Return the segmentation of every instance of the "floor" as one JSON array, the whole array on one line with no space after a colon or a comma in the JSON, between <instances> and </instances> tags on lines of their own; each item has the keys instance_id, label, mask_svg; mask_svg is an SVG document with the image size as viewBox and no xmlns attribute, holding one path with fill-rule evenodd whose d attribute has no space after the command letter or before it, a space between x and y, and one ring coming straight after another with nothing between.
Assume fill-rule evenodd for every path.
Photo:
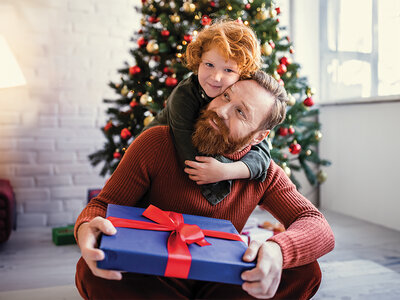
<instances>
[{"instance_id":1,"label":"floor","mask_svg":"<svg viewBox=\"0 0 400 300\"><path fill-rule=\"evenodd\" d=\"M323 271L323 281L320 289L314 299L340 299L344 300L359 299L377 299L381 300L400 299L400 232L392 230L363 221L332 212L323 211L335 234L336 240L336 246L334 250L319 260ZM74 287L74 279L75 265L80 255L77 245L56 246L51 243L51 228L37 228L20 230L13 232L9 241L0 245L0 299L80 299L79 295ZM257 219L264 217L264 213L259 211L252 215Z\"/></svg>"}]
</instances>

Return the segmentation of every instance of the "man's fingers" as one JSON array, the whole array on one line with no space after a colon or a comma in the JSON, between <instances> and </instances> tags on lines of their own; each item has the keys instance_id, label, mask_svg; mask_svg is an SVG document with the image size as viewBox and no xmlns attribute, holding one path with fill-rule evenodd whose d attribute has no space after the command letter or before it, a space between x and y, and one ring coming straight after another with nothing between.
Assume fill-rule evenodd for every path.
<instances>
[{"instance_id":1,"label":"man's fingers","mask_svg":"<svg viewBox=\"0 0 400 300\"><path fill-rule=\"evenodd\" d=\"M82 251L82 256L86 261L90 260L91 261L96 261L103 260L105 256L104 252L102 250L95 248L87 248Z\"/></svg>"},{"instance_id":2,"label":"man's fingers","mask_svg":"<svg viewBox=\"0 0 400 300\"><path fill-rule=\"evenodd\" d=\"M89 224L92 230L96 231L97 230L108 235L114 235L117 231L113 224L108 220L100 217L97 217L93 219Z\"/></svg>"},{"instance_id":3,"label":"man's fingers","mask_svg":"<svg viewBox=\"0 0 400 300\"><path fill-rule=\"evenodd\" d=\"M97 267L97 263L94 261L87 260L86 262L88 266L92 272L95 276L107 279L114 280L120 280L122 279L122 275L121 272L112 270L106 270L100 269Z\"/></svg>"},{"instance_id":4,"label":"man's fingers","mask_svg":"<svg viewBox=\"0 0 400 300\"><path fill-rule=\"evenodd\" d=\"M250 244L243 256L243 260L247 261L248 262L254 261L257 256L258 251L262 244L263 243L253 240Z\"/></svg>"}]
</instances>

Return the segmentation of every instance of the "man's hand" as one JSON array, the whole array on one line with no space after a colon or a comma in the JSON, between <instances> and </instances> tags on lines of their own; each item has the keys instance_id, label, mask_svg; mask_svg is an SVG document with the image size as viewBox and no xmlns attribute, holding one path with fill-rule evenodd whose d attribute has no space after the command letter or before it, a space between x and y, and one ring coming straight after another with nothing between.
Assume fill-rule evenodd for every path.
<instances>
[{"instance_id":1,"label":"man's hand","mask_svg":"<svg viewBox=\"0 0 400 300\"><path fill-rule=\"evenodd\" d=\"M117 232L115 228L110 221L101 217L96 217L88 223L83 223L79 228L77 234L78 242L81 252L83 258L94 275L105 279L116 280L122 279L122 274L118 271L98 269L96 262L104 259L105 255L103 251L97 248L98 246L98 238L102 232L103 233L109 235L113 235Z\"/></svg>"},{"instance_id":2,"label":"man's hand","mask_svg":"<svg viewBox=\"0 0 400 300\"><path fill-rule=\"evenodd\" d=\"M249 294L254 297L261 299L265 299L272 298L275 294L278 288L281 279L283 260L281 249L277 243L269 241L265 242L252 241L244 254L243 259L248 262L254 261L257 257L257 263L255 268L247 271L244 271L241 276L245 283L243 283L242 288Z\"/></svg>"},{"instance_id":3,"label":"man's hand","mask_svg":"<svg viewBox=\"0 0 400 300\"><path fill-rule=\"evenodd\" d=\"M196 156L196 161L190 161L188 160L184 162L188 166L184 170L188 175L189 173L189 178L194 181L198 184L201 185L205 184L218 182L226 179L226 164L222 163L214 158L210 157L202 156Z\"/></svg>"}]
</instances>

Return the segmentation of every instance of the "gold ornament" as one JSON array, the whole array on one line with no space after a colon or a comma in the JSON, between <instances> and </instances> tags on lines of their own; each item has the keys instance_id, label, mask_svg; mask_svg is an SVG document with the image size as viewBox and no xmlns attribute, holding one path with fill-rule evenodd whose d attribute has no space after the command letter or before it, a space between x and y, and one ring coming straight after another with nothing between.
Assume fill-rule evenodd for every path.
<instances>
[{"instance_id":1,"label":"gold ornament","mask_svg":"<svg viewBox=\"0 0 400 300\"><path fill-rule=\"evenodd\" d=\"M278 82L280 78L281 78L277 71L274 71L273 77L274 77Z\"/></svg>"},{"instance_id":2,"label":"gold ornament","mask_svg":"<svg viewBox=\"0 0 400 300\"><path fill-rule=\"evenodd\" d=\"M244 21L244 23L247 27L249 24L249 23L246 19L246 21Z\"/></svg>"},{"instance_id":3,"label":"gold ornament","mask_svg":"<svg viewBox=\"0 0 400 300\"><path fill-rule=\"evenodd\" d=\"M152 98L148 93L143 94L140 98L140 102L142 105L146 105L154 100Z\"/></svg>"},{"instance_id":4,"label":"gold ornament","mask_svg":"<svg viewBox=\"0 0 400 300\"><path fill-rule=\"evenodd\" d=\"M129 91L128 87L125 85L124 85L120 92L122 96L125 96L123 97L127 96L127 95Z\"/></svg>"},{"instance_id":5,"label":"gold ornament","mask_svg":"<svg viewBox=\"0 0 400 300\"><path fill-rule=\"evenodd\" d=\"M232 9L233 9L231 5L228 5L227 8L230 12Z\"/></svg>"},{"instance_id":6,"label":"gold ornament","mask_svg":"<svg viewBox=\"0 0 400 300\"><path fill-rule=\"evenodd\" d=\"M269 15L271 18L275 18L277 14L276 10L271 7L270 9L269 7Z\"/></svg>"},{"instance_id":7,"label":"gold ornament","mask_svg":"<svg viewBox=\"0 0 400 300\"><path fill-rule=\"evenodd\" d=\"M143 124L145 127L153 121L154 117L153 115L150 115L148 116L144 119Z\"/></svg>"},{"instance_id":8,"label":"gold ornament","mask_svg":"<svg viewBox=\"0 0 400 300\"><path fill-rule=\"evenodd\" d=\"M145 81L147 82L145 84L149 87L153 86L151 85L153 84L149 81Z\"/></svg>"},{"instance_id":9,"label":"gold ornament","mask_svg":"<svg viewBox=\"0 0 400 300\"><path fill-rule=\"evenodd\" d=\"M322 137L322 133L318 130L316 130L314 134L316 140L319 141L320 141Z\"/></svg>"},{"instance_id":10,"label":"gold ornament","mask_svg":"<svg viewBox=\"0 0 400 300\"><path fill-rule=\"evenodd\" d=\"M306 155L309 156L313 153L312 152L309 148L306 152Z\"/></svg>"},{"instance_id":11,"label":"gold ornament","mask_svg":"<svg viewBox=\"0 0 400 300\"><path fill-rule=\"evenodd\" d=\"M256 17L257 20L264 21L268 18L268 13L265 9L261 9L261 10L257 12Z\"/></svg>"},{"instance_id":12,"label":"gold ornament","mask_svg":"<svg viewBox=\"0 0 400 300\"><path fill-rule=\"evenodd\" d=\"M199 15L195 15L194 19L195 17L195 20L200 20L201 18L201 16Z\"/></svg>"},{"instance_id":13,"label":"gold ornament","mask_svg":"<svg viewBox=\"0 0 400 300\"><path fill-rule=\"evenodd\" d=\"M296 101L295 97L291 94L288 94L288 98L289 100L287 104L290 106L291 106L295 105Z\"/></svg>"},{"instance_id":14,"label":"gold ornament","mask_svg":"<svg viewBox=\"0 0 400 300\"><path fill-rule=\"evenodd\" d=\"M306 93L308 97L310 97L316 93L315 88L308 87L306 90Z\"/></svg>"},{"instance_id":15,"label":"gold ornament","mask_svg":"<svg viewBox=\"0 0 400 300\"><path fill-rule=\"evenodd\" d=\"M182 45L178 45L176 48L178 49L176 50L180 50L179 51L183 49Z\"/></svg>"},{"instance_id":16,"label":"gold ornament","mask_svg":"<svg viewBox=\"0 0 400 300\"><path fill-rule=\"evenodd\" d=\"M177 53L176 56L177 58L181 58L183 55L181 53Z\"/></svg>"},{"instance_id":17,"label":"gold ornament","mask_svg":"<svg viewBox=\"0 0 400 300\"><path fill-rule=\"evenodd\" d=\"M183 46L184 45L187 45L187 42L186 41L182 41Z\"/></svg>"},{"instance_id":18,"label":"gold ornament","mask_svg":"<svg viewBox=\"0 0 400 300\"><path fill-rule=\"evenodd\" d=\"M322 170L320 170L317 174L317 180L320 184L326 181L327 179L327 173Z\"/></svg>"},{"instance_id":19,"label":"gold ornament","mask_svg":"<svg viewBox=\"0 0 400 300\"><path fill-rule=\"evenodd\" d=\"M195 11L196 7L196 5L189 1L187 3L186 1L183 5L183 10L188 13L193 13Z\"/></svg>"},{"instance_id":20,"label":"gold ornament","mask_svg":"<svg viewBox=\"0 0 400 300\"><path fill-rule=\"evenodd\" d=\"M172 23L179 23L180 21L180 16L175 13L175 14L170 16L170 19Z\"/></svg>"},{"instance_id":21,"label":"gold ornament","mask_svg":"<svg viewBox=\"0 0 400 300\"><path fill-rule=\"evenodd\" d=\"M159 45L158 45L156 40L150 40L147 45L146 48L146 49L149 53L156 54L158 53L159 49Z\"/></svg>"},{"instance_id":22,"label":"gold ornament","mask_svg":"<svg viewBox=\"0 0 400 300\"><path fill-rule=\"evenodd\" d=\"M267 42L263 44L261 48L262 53L263 55L267 55L268 56L272 54L273 49L269 43Z\"/></svg>"}]
</instances>

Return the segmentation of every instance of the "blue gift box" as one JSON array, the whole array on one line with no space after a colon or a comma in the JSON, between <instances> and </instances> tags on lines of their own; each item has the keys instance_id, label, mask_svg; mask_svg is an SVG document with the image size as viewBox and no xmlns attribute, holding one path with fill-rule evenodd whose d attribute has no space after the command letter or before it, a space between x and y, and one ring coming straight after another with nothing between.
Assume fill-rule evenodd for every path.
<instances>
[{"instance_id":1,"label":"blue gift box","mask_svg":"<svg viewBox=\"0 0 400 300\"><path fill-rule=\"evenodd\" d=\"M113 236L102 235L100 247L105 253L105 259L97 262L98 268L163 276L166 269L168 257L167 246L167 241L171 232L126 228L119 227ZM243 255L247 248L246 244L242 241L223 239L205 236L205 239L212 245L200 247L196 244L188 245L192 258L188 279L210 281L233 284L242 284L243 282L240 276L243 271L254 268L256 263L249 263L242 260ZM237 234L236 230L230 221L191 215L182 214L186 224L196 224L202 229L213 230ZM107 217L114 217L155 223L141 215L146 209L109 204L107 211Z\"/></svg>"}]
</instances>

